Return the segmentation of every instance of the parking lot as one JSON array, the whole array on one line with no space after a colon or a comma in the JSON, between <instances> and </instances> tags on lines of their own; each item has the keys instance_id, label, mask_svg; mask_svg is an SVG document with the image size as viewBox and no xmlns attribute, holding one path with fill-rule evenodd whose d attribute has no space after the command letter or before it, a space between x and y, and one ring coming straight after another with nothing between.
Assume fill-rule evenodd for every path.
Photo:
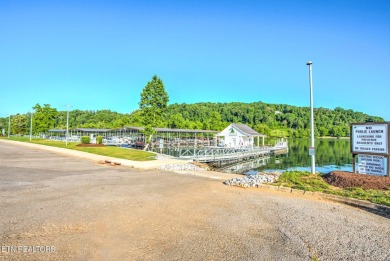
<instances>
[{"instance_id":1,"label":"parking lot","mask_svg":"<svg viewBox=\"0 0 390 261\"><path fill-rule=\"evenodd\" d=\"M0 235L1 243L0 260L195 260L311 260L315 258L322 260L389 260L390 220L384 217L334 202L284 193L226 186L219 180L155 170L142 170L117 166L100 165L95 162L32 148L0 142L1 157L0 162Z\"/></svg>"}]
</instances>

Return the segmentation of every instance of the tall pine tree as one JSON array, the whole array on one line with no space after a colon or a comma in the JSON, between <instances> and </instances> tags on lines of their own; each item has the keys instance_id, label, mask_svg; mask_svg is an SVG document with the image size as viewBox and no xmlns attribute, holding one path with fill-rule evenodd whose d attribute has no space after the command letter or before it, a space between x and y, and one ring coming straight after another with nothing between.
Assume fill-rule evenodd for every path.
<instances>
[{"instance_id":1,"label":"tall pine tree","mask_svg":"<svg viewBox=\"0 0 390 261\"><path fill-rule=\"evenodd\" d=\"M149 81L141 93L141 99L139 103L143 124L145 127L145 134L148 139L153 132L153 127L157 127L161 125L163 121L163 116L168 106L169 97L165 90L164 85L162 81L158 76L154 75L151 81Z\"/></svg>"}]
</instances>

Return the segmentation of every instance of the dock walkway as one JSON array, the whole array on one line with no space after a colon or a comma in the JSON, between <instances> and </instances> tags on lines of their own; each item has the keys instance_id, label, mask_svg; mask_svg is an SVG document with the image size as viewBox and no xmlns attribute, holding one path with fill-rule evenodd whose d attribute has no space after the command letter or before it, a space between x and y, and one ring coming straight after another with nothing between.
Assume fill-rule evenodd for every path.
<instances>
[{"instance_id":1,"label":"dock walkway","mask_svg":"<svg viewBox=\"0 0 390 261\"><path fill-rule=\"evenodd\" d=\"M247 160L258 159L274 155L287 154L288 152L288 144L287 140L281 139L273 146L251 146L229 147L206 146L199 148L194 147L192 148L184 148L180 149L179 154L179 158L187 159L192 160L198 162L207 163L213 165L217 165L221 166L233 163L239 163Z\"/></svg>"},{"instance_id":2,"label":"dock walkway","mask_svg":"<svg viewBox=\"0 0 390 261\"><path fill-rule=\"evenodd\" d=\"M199 150L196 155L193 159L199 162L204 162L227 161L239 159L245 159L262 157L270 155L271 151L269 147L260 147L258 148L245 148L237 149L215 148L204 148Z\"/></svg>"},{"instance_id":3,"label":"dock walkway","mask_svg":"<svg viewBox=\"0 0 390 261\"><path fill-rule=\"evenodd\" d=\"M199 149L195 150L194 149L186 150L185 149L180 151L180 157L183 158L193 159L194 161L206 163L221 162L226 161L243 160L263 157L268 156L274 154L275 148L267 146L262 147L239 147L235 148L215 147L203 147Z\"/></svg>"}]
</instances>

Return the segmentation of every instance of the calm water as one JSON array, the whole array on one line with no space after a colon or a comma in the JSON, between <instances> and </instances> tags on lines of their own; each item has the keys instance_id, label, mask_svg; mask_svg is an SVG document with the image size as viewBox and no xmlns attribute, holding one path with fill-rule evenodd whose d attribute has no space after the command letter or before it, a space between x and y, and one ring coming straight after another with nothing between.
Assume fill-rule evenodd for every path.
<instances>
[{"instance_id":1,"label":"calm water","mask_svg":"<svg viewBox=\"0 0 390 261\"><path fill-rule=\"evenodd\" d=\"M224 168L222 171L236 173L254 174L260 171L278 171L295 170L310 171L311 160L308 151L310 144L310 139L288 139L289 149L289 153L286 155L281 155L264 159L259 159ZM322 173L327 173L334 170L339 170L352 171L352 155L350 152L350 139L316 139L315 145L316 149L316 171ZM173 156L178 157L181 153L179 148L165 148L160 152ZM276 140L268 140L265 144L275 144Z\"/></svg>"},{"instance_id":2,"label":"calm water","mask_svg":"<svg viewBox=\"0 0 390 261\"><path fill-rule=\"evenodd\" d=\"M223 169L225 170L223 171L230 172L250 174L254 174L260 171L276 171L297 170L310 171L311 161L308 151L310 144L310 139L289 139L289 154L271 157L261 162L258 161L251 165L251 163L246 163L246 166L234 166ZM350 152L350 143L349 139L317 139L315 143L316 151L316 172L327 173L334 170L339 170L352 171L352 155ZM273 140L269 142L273 145Z\"/></svg>"}]
</instances>

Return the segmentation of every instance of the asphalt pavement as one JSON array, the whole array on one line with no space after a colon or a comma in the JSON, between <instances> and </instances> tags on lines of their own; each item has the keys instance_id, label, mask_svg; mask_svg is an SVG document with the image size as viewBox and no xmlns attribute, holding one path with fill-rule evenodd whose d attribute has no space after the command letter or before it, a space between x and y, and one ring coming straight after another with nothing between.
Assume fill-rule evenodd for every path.
<instances>
[{"instance_id":1,"label":"asphalt pavement","mask_svg":"<svg viewBox=\"0 0 390 261\"><path fill-rule=\"evenodd\" d=\"M314 197L268 190L246 189L223 185L221 181L192 175L185 175L154 169L142 169L119 166L102 165L93 160L35 147L24 146L0 141L0 260L316 260L390 260L390 220L383 216L360 209Z\"/></svg>"}]
</instances>

